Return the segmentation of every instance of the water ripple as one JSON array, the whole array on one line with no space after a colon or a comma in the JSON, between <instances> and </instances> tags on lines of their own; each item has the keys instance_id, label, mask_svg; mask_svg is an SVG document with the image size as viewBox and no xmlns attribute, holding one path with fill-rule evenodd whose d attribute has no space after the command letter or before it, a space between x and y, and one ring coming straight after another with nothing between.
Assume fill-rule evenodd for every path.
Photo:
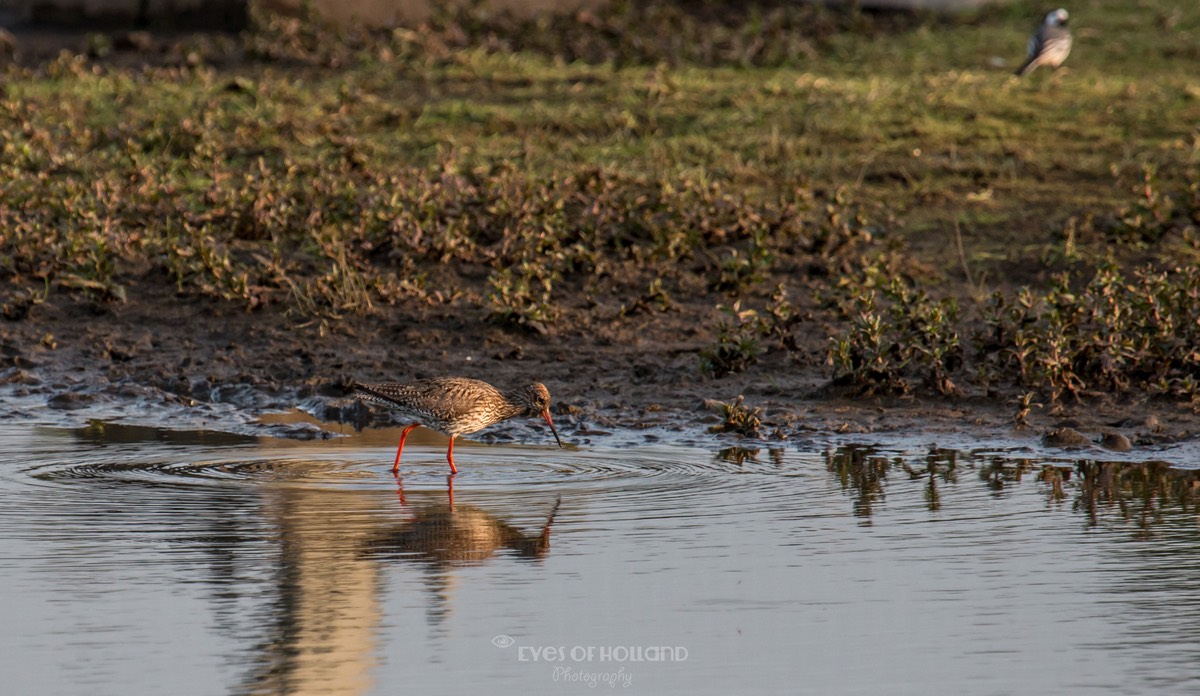
<instances>
[{"instance_id":1,"label":"water ripple","mask_svg":"<svg viewBox=\"0 0 1200 696\"><path fill-rule=\"evenodd\" d=\"M380 478L391 478L389 462L390 450L347 449L322 460L296 453L300 448L227 447L216 456L202 446L180 449L175 457L164 457L164 446L143 453L135 448L106 448L54 453L19 470L34 482L63 485L121 483L179 486L296 485L335 487L377 485ZM455 479L456 486L482 490L573 490L618 489L630 494L649 492L678 497L691 490L714 485L718 480L725 489L738 489L755 485L754 474L771 475L778 473L773 465L754 462L733 464L702 450L687 451L682 458L679 448L646 448L635 450L545 450L494 446L458 448L460 473ZM399 475L405 486L415 490L445 486L446 474L441 449L409 446Z\"/></svg>"}]
</instances>

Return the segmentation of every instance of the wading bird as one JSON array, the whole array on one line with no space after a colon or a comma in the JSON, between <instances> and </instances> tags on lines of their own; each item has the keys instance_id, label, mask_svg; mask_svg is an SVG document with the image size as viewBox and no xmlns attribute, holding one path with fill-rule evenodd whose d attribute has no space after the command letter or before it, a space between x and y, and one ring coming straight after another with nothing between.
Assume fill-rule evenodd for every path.
<instances>
[{"instance_id":1,"label":"wading bird","mask_svg":"<svg viewBox=\"0 0 1200 696\"><path fill-rule=\"evenodd\" d=\"M357 397L387 406L411 424L402 431L392 472L397 474L404 443L409 433L419 425L450 436L447 458L452 474L458 473L453 458L454 439L516 416L540 416L548 423L558 445L563 447L549 413L550 395L544 384L536 383L508 391L502 391L483 381L455 376L420 380L406 383L355 384L353 388Z\"/></svg>"}]
</instances>

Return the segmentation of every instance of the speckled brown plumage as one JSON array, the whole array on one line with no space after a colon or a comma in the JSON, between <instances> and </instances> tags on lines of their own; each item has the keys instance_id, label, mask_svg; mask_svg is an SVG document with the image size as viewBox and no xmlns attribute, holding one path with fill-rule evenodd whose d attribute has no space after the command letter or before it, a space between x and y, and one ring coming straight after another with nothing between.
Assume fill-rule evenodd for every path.
<instances>
[{"instance_id":1,"label":"speckled brown plumage","mask_svg":"<svg viewBox=\"0 0 1200 696\"><path fill-rule=\"evenodd\" d=\"M356 384L354 390L360 398L387 406L411 423L402 433L393 469L396 474L406 436L418 424L450 436L447 457L452 473L457 473L452 454L455 437L474 432L491 425L520 415L541 416L548 423L558 444L562 446L549 413L550 395L546 387L540 383L533 383L517 389L502 391L483 381L457 377L443 377L403 383Z\"/></svg>"}]
</instances>

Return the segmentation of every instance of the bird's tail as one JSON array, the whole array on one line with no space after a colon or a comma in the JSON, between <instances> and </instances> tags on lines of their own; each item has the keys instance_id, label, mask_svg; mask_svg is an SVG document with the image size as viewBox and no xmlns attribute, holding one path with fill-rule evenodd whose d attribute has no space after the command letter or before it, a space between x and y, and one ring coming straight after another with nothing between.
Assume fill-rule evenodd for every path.
<instances>
[{"instance_id":1,"label":"bird's tail","mask_svg":"<svg viewBox=\"0 0 1200 696\"><path fill-rule=\"evenodd\" d=\"M1037 62L1036 57L1031 57L1026 60L1022 66L1015 71L1014 75L1020 77L1024 76L1033 71L1037 66Z\"/></svg>"}]
</instances>

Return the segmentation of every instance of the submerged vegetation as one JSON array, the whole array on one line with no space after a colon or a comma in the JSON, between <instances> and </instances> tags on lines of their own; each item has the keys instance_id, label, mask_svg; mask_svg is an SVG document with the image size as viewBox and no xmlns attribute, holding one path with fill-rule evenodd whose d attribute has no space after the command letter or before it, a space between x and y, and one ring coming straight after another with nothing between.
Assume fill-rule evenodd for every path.
<instances>
[{"instance_id":1,"label":"submerged vegetation","mask_svg":"<svg viewBox=\"0 0 1200 696\"><path fill-rule=\"evenodd\" d=\"M8 67L0 91L0 304L8 321L35 319L42 303L67 298L109 308L173 294L245 310L330 322L405 305L447 306L460 316L525 334L594 333L598 326L662 327L691 337L698 371L716 380L747 372L829 365L833 382L860 394L1021 393L1015 421L1024 424L1033 403L1139 391L1200 405L1200 96L1193 78L1200 66L1200 20L1171 0L1151 0L1127 7L1090 0L1072 8L1079 44L1067 71L1009 78L1040 5L1021 3L952 18L875 15L788 3L763 3L746 10L714 3L617 2L597 11L521 20L467 3L444 10L422 27L381 30L323 28L317 21L261 15L241 37L191 37L146 55L84 49Z\"/></svg>"}]
</instances>

